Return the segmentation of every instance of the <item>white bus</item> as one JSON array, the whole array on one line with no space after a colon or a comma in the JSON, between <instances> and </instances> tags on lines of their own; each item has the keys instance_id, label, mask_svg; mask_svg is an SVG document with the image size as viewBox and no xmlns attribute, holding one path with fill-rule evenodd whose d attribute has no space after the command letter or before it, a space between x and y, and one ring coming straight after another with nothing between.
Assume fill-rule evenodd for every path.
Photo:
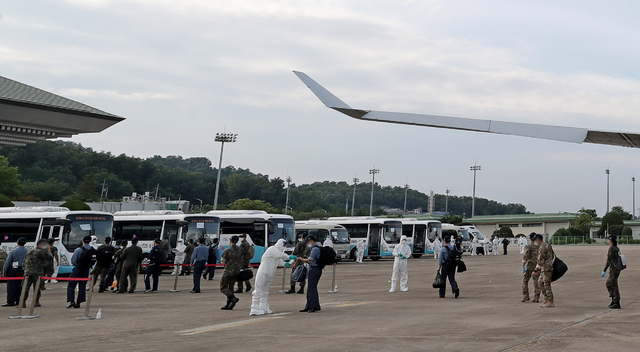
<instances>
[{"instance_id":1,"label":"white bus","mask_svg":"<svg viewBox=\"0 0 640 352\"><path fill-rule=\"evenodd\" d=\"M442 226L442 233L443 237L450 236L453 242L454 235L462 238L462 249L461 247L462 252L471 252L471 245L469 233L464 227L443 223Z\"/></svg>"},{"instance_id":2,"label":"white bus","mask_svg":"<svg viewBox=\"0 0 640 352\"><path fill-rule=\"evenodd\" d=\"M351 244L348 232L345 227L333 222L325 221L312 220L310 221L296 221L296 238L298 239L303 235L313 235L317 240L319 244L323 244L328 237L330 237L333 243L333 248L336 252L338 259L344 259L349 258L351 249Z\"/></svg>"},{"instance_id":3,"label":"white bus","mask_svg":"<svg viewBox=\"0 0 640 352\"><path fill-rule=\"evenodd\" d=\"M489 244L489 249L491 252L491 248L492 244L490 240L482 235L478 228L474 226L461 226L461 228L467 230L467 231L472 237L469 238L475 238L477 241L477 246L476 250L478 255L481 254L487 255L490 253L484 253L484 245L485 243Z\"/></svg>"},{"instance_id":4,"label":"white bus","mask_svg":"<svg viewBox=\"0 0 640 352\"><path fill-rule=\"evenodd\" d=\"M351 245L350 258L355 259L355 251L358 240L365 240L366 245L365 255L375 261L381 259L379 258L392 256L395 245L399 243L402 232L402 221L395 219L388 219L364 216L362 217L329 217L328 221L340 224L346 228L351 240Z\"/></svg>"},{"instance_id":5,"label":"white bus","mask_svg":"<svg viewBox=\"0 0 640 352\"><path fill-rule=\"evenodd\" d=\"M104 243L104 237L111 236L113 224L113 217L110 213L90 211L71 211L67 208L61 207L9 207L0 209L0 234L1 248L9 252L15 248L20 237L27 238L26 248L30 249L34 248L36 243L40 239L47 239L54 238L59 239L57 245L60 263L59 274L68 274L72 272L71 258L75 249L81 245L84 236L93 236L97 238L96 246Z\"/></svg>"},{"instance_id":6,"label":"white bus","mask_svg":"<svg viewBox=\"0 0 640 352\"><path fill-rule=\"evenodd\" d=\"M157 210L155 211L122 211L114 213L114 219L113 240L126 240L130 242L135 235L138 240L138 246L142 248L145 258L143 263L148 263L146 257L154 245L154 240L168 238L171 248L175 248L179 239L183 239L185 246L189 239L193 239L195 247L197 239L203 237L207 240L206 245L210 244L212 239L220 237L220 221L218 217L205 214L185 214L181 211L169 210ZM173 262L174 253L170 252L167 263Z\"/></svg>"},{"instance_id":7,"label":"white bus","mask_svg":"<svg viewBox=\"0 0 640 352\"><path fill-rule=\"evenodd\" d=\"M220 226L221 230L220 241L220 249L222 251L229 246L229 240L231 236L245 234L247 235L247 241L253 245L256 253L250 263L260 263L262 256L267 248L275 244L279 239L283 239L287 241L286 253L290 254L295 246L295 223L293 217L288 215L276 214L268 214L267 212L259 210L221 210L219 211L209 211L207 214L216 216L220 218Z\"/></svg>"},{"instance_id":8,"label":"white bus","mask_svg":"<svg viewBox=\"0 0 640 352\"><path fill-rule=\"evenodd\" d=\"M419 258L424 254L433 254L433 246L432 244L436 237L439 237L442 242L442 226L440 221L434 220L419 220L412 218L408 218L406 219L402 219L403 228L402 233L409 238L412 248L412 256L415 258Z\"/></svg>"}]
</instances>

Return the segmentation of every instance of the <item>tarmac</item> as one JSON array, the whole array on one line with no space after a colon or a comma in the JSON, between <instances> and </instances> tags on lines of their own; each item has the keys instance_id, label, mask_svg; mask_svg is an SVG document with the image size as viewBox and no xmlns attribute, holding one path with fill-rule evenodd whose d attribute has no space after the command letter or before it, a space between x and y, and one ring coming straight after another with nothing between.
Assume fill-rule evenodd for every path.
<instances>
[{"instance_id":1,"label":"tarmac","mask_svg":"<svg viewBox=\"0 0 640 352\"><path fill-rule=\"evenodd\" d=\"M327 293L331 288L332 268L327 268L320 282L321 313L298 313L305 305L305 295L277 293L282 284L282 269L278 269L270 293L269 302L274 315L250 317L251 293L238 294L240 301L233 311L220 311L226 300L219 290L218 280L222 270L217 271L215 281L203 281L201 294L190 294L192 276L179 276L178 293L172 293L173 277L167 274L160 276L160 291L154 294L135 293L131 294L97 293L97 286L91 307L91 315L102 309L102 320L76 321L84 312L84 303L81 309L65 309L66 283L48 284L42 295L42 308L36 308L37 319L11 320L7 317L15 314L17 308L0 308L1 351L186 351L190 350L263 351L565 351L638 351L640 343L637 323L640 317L640 271L634 258L640 258L640 246L621 246L621 251L626 254L630 265L620 276L621 310L607 309L610 302L601 273L606 260L607 246L555 246L555 253L569 265L569 272L553 285L556 309L544 309L534 303L521 303L521 258L516 247L510 247L508 256L463 256L469 271L457 275L462 295L456 300L449 291L443 300L431 286L438 263L430 256L409 260L409 292L388 293L393 260L373 262L365 259L365 263L341 262L335 269L339 293ZM137 289L145 289L141 274ZM0 292L6 291L2 282Z\"/></svg>"}]
</instances>

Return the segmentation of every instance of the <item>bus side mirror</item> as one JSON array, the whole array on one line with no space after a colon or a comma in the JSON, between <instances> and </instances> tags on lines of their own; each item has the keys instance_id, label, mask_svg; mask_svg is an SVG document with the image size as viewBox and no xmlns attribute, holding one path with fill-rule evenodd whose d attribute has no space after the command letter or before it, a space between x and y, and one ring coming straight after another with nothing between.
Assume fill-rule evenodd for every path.
<instances>
[{"instance_id":1,"label":"bus side mirror","mask_svg":"<svg viewBox=\"0 0 640 352\"><path fill-rule=\"evenodd\" d=\"M63 233L67 234L71 232L71 224L69 223L65 223L63 226Z\"/></svg>"},{"instance_id":2,"label":"bus side mirror","mask_svg":"<svg viewBox=\"0 0 640 352\"><path fill-rule=\"evenodd\" d=\"M269 222L268 225L268 233L271 234L275 233L275 227L273 223Z\"/></svg>"}]
</instances>

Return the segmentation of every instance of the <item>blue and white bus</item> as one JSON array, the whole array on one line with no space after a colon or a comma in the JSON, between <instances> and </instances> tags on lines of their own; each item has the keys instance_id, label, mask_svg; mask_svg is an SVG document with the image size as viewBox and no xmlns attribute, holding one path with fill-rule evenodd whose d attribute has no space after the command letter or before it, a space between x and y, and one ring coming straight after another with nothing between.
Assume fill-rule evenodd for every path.
<instances>
[{"instance_id":1,"label":"blue and white bus","mask_svg":"<svg viewBox=\"0 0 640 352\"><path fill-rule=\"evenodd\" d=\"M245 234L247 235L247 241L254 246L255 254L250 263L260 263L262 256L268 247L274 245L279 239L283 239L287 241L286 253L292 253L295 246L295 223L292 216L280 214L268 214L267 212L259 210L221 210L217 211L209 211L207 214L216 216L220 218L220 246L221 252L229 246L229 241L231 236Z\"/></svg>"},{"instance_id":2,"label":"blue and white bus","mask_svg":"<svg viewBox=\"0 0 640 352\"><path fill-rule=\"evenodd\" d=\"M419 220L412 218L408 218L406 219L402 219L403 229L403 234L408 237L412 247L412 256L415 258L419 258L425 254L433 254L433 242L437 236L442 242L442 226L440 221L434 220Z\"/></svg>"},{"instance_id":3,"label":"blue and white bus","mask_svg":"<svg viewBox=\"0 0 640 352\"><path fill-rule=\"evenodd\" d=\"M104 243L105 237L111 236L113 224L113 217L110 213L90 211L71 211L67 208L61 207L9 207L0 209L0 234L1 248L8 252L15 248L20 237L26 238L27 242L26 247L30 249L34 248L38 240L54 238L58 239L56 246L60 260L59 274L68 274L72 272L71 258L72 254L81 244L83 237L91 236L96 240L93 246L98 246Z\"/></svg>"},{"instance_id":4,"label":"blue and white bus","mask_svg":"<svg viewBox=\"0 0 640 352\"><path fill-rule=\"evenodd\" d=\"M338 224L345 227L351 239L351 253L350 258L355 259L355 251L358 240L365 240L366 244L365 256L370 258L375 261L383 257L390 257L396 244L398 244L402 235L402 222L397 219L388 219L364 216L362 217L331 217L326 220Z\"/></svg>"}]
</instances>

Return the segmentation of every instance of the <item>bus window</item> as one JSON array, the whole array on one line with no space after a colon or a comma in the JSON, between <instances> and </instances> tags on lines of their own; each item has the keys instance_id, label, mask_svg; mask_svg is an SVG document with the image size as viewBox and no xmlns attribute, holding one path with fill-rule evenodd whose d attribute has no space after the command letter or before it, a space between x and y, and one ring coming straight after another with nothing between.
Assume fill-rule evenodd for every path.
<instances>
[{"instance_id":1,"label":"bus window","mask_svg":"<svg viewBox=\"0 0 640 352\"><path fill-rule=\"evenodd\" d=\"M367 238L369 228L367 224L345 224L343 225L347 230L348 234L353 238Z\"/></svg>"},{"instance_id":2,"label":"bus window","mask_svg":"<svg viewBox=\"0 0 640 352\"><path fill-rule=\"evenodd\" d=\"M141 241L152 241L160 237L162 229L163 220L153 220L149 221L124 221L116 223L114 239L118 239L131 240L134 235Z\"/></svg>"},{"instance_id":3,"label":"bus window","mask_svg":"<svg viewBox=\"0 0 640 352\"><path fill-rule=\"evenodd\" d=\"M70 253L81 245L83 237L88 236L97 236L97 243L102 244L104 243L104 239L112 234L113 217L104 215L69 215L69 220L71 221L68 232L64 233L62 239L62 243Z\"/></svg>"},{"instance_id":4,"label":"bus window","mask_svg":"<svg viewBox=\"0 0 640 352\"><path fill-rule=\"evenodd\" d=\"M324 243L324 242L327 238L329 235L329 231L328 231L325 229L319 229L316 237L319 243Z\"/></svg>"},{"instance_id":5,"label":"bus window","mask_svg":"<svg viewBox=\"0 0 640 352\"><path fill-rule=\"evenodd\" d=\"M40 224L40 219L9 219L0 221L0 241L8 243L16 243L20 237L26 238L27 242L35 242Z\"/></svg>"},{"instance_id":6,"label":"bus window","mask_svg":"<svg viewBox=\"0 0 640 352\"><path fill-rule=\"evenodd\" d=\"M195 219L189 218L188 233L189 234L183 234L183 238L186 243L189 239L193 239L195 243L199 238L203 237L208 240L205 244L210 244L209 241L218 236L220 226L216 220L212 219ZM247 233L250 235L252 233Z\"/></svg>"},{"instance_id":7,"label":"bus window","mask_svg":"<svg viewBox=\"0 0 640 352\"><path fill-rule=\"evenodd\" d=\"M453 238L457 236L458 232L454 229L446 229L442 230L442 236L444 237L449 236L453 241Z\"/></svg>"},{"instance_id":8,"label":"bus window","mask_svg":"<svg viewBox=\"0 0 640 352\"><path fill-rule=\"evenodd\" d=\"M163 232L162 237L162 239L167 238L169 238L169 243L171 247L172 248L176 248L177 244L177 238L179 227L179 226L175 220L166 220L165 223Z\"/></svg>"},{"instance_id":9,"label":"bus window","mask_svg":"<svg viewBox=\"0 0 640 352\"><path fill-rule=\"evenodd\" d=\"M331 235L333 239L334 244L346 244L350 243L349 235L347 231L344 229L339 228L341 229L332 229L331 231Z\"/></svg>"},{"instance_id":10,"label":"bus window","mask_svg":"<svg viewBox=\"0 0 640 352\"><path fill-rule=\"evenodd\" d=\"M403 225L402 228L403 234L410 238L413 236L413 226L415 225Z\"/></svg>"},{"instance_id":11,"label":"bus window","mask_svg":"<svg viewBox=\"0 0 640 352\"><path fill-rule=\"evenodd\" d=\"M442 240L443 231L441 225L436 223L429 223L428 226L429 228L428 237L431 242L433 242L437 236L438 237Z\"/></svg>"},{"instance_id":12,"label":"bus window","mask_svg":"<svg viewBox=\"0 0 640 352\"><path fill-rule=\"evenodd\" d=\"M269 246L274 245L279 239L283 239L289 243L294 243L295 229L295 224L293 219L271 219L274 225L273 227L274 231L269 234Z\"/></svg>"},{"instance_id":13,"label":"bus window","mask_svg":"<svg viewBox=\"0 0 640 352\"><path fill-rule=\"evenodd\" d=\"M398 232L398 227L393 226L385 226L384 233L384 239L386 243L391 244L398 244L400 240L401 235L402 234Z\"/></svg>"}]
</instances>

